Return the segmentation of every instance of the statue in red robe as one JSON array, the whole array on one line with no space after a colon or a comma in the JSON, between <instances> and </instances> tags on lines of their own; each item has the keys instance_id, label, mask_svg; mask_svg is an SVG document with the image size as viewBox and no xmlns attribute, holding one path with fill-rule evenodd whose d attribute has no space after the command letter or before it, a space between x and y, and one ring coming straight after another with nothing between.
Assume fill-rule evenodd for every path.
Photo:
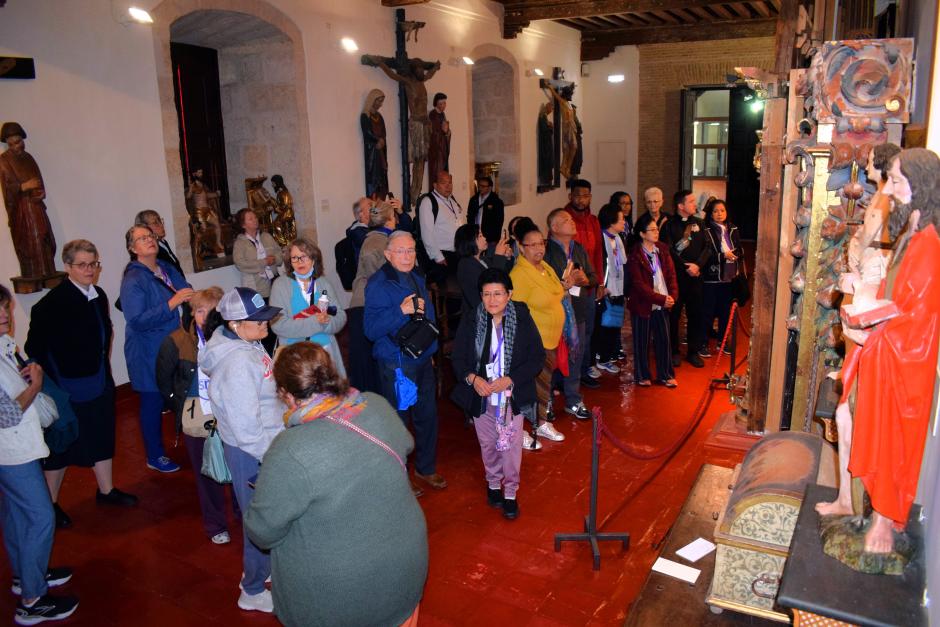
<instances>
[{"instance_id":1,"label":"statue in red robe","mask_svg":"<svg viewBox=\"0 0 940 627\"><path fill-rule=\"evenodd\" d=\"M7 122L0 129L0 140L9 147L0 157L0 181L14 248L21 268L21 277L29 279L47 278L56 273L54 258L56 244L44 202L45 191L41 173L36 161L25 149L26 132L17 122Z\"/></svg>"},{"instance_id":2,"label":"statue in red robe","mask_svg":"<svg viewBox=\"0 0 940 627\"><path fill-rule=\"evenodd\" d=\"M850 473L861 480L870 498L873 511L872 520L865 537L864 549L869 553L890 553L894 547L893 527L903 527L916 494L935 381L940 331L940 276L935 271L940 265L940 157L924 148L902 151L890 164L888 181L882 191L895 199L896 207L889 217L889 232L896 241L894 257L878 297L894 301L899 314L878 325L866 338L855 363L843 372L845 386L855 385L854 431L849 466Z\"/></svg>"}]
</instances>

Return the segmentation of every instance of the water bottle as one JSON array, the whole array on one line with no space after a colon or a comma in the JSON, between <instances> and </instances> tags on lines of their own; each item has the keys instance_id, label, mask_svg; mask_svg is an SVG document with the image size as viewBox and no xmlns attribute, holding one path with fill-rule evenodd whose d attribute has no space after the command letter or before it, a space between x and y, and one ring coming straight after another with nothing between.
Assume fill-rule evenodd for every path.
<instances>
[{"instance_id":1,"label":"water bottle","mask_svg":"<svg viewBox=\"0 0 940 627\"><path fill-rule=\"evenodd\" d=\"M326 290L323 290L321 293L317 302L317 307L321 312L326 313L330 303L330 301Z\"/></svg>"}]
</instances>

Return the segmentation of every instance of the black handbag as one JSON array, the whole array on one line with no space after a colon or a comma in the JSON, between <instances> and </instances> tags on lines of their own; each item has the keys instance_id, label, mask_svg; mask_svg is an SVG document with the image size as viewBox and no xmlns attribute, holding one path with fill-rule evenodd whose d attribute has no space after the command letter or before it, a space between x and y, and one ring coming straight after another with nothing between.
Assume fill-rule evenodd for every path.
<instances>
[{"instance_id":1,"label":"black handbag","mask_svg":"<svg viewBox=\"0 0 940 627\"><path fill-rule=\"evenodd\" d=\"M742 259L740 265L740 270L731 281L731 290L732 300L736 301L739 307L742 307L750 300L751 294L747 276L746 268Z\"/></svg>"},{"instance_id":2,"label":"black handbag","mask_svg":"<svg viewBox=\"0 0 940 627\"><path fill-rule=\"evenodd\" d=\"M408 322L403 325L395 335L393 339L404 354L413 359L417 359L432 346L440 334L439 328L422 314L417 312L418 299L415 295L414 302L416 313L412 314Z\"/></svg>"}]
</instances>

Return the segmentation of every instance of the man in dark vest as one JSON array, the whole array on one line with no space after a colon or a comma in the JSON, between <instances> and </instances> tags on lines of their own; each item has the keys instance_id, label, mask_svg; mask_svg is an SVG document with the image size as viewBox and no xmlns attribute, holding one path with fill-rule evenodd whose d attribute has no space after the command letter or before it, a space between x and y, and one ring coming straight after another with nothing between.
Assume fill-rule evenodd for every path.
<instances>
[{"instance_id":1,"label":"man in dark vest","mask_svg":"<svg viewBox=\"0 0 940 627\"><path fill-rule=\"evenodd\" d=\"M493 180L488 176L484 176L477 181L478 193L472 197L468 206L467 222L471 224L477 224L487 241L491 243L500 242L504 220L504 204L500 197L493 191Z\"/></svg>"}]
</instances>

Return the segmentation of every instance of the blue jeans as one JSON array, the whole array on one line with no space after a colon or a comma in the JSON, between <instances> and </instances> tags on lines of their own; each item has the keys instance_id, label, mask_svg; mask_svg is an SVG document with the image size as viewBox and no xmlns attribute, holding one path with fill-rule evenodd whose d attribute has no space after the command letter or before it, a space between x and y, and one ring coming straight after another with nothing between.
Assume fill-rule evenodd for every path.
<instances>
[{"instance_id":1,"label":"blue jeans","mask_svg":"<svg viewBox=\"0 0 940 627\"><path fill-rule=\"evenodd\" d=\"M422 363L403 362L402 368L403 374L417 385L418 389L417 403L407 410L397 411L407 429L410 421L413 426L415 443L414 466L417 472L424 475L434 474L436 470L436 453L438 434L438 422L436 396L436 381L432 362L428 360ZM395 369L399 367L398 362L380 362L380 375L382 394L394 408L398 408L395 388Z\"/></svg>"},{"instance_id":2,"label":"blue jeans","mask_svg":"<svg viewBox=\"0 0 940 627\"><path fill-rule=\"evenodd\" d=\"M239 507L243 513L243 522L250 505L254 489L248 485L249 481L254 484L260 469L260 462L251 455L238 448L223 443L225 459L232 476L233 488ZM271 573L270 555L264 552L251 542L246 531L243 532L243 576L241 583L243 590L250 595L260 594L265 588L265 581Z\"/></svg>"},{"instance_id":3,"label":"blue jeans","mask_svg":"<svg viewBox=\"0 0 940 627\"><path fill-rule=\"evenodd\" d=\"M583 401L582 397L580 393L580 380L583 375L581 371L583 359L585 352L591 352L590 346L585 344L586 332L584 322L579 321L576 325L576 331L579 338L579 342L576 350L572 350L569 345L569 354L568 358L569 372L569 376L563 376L558 370L552 379L556 377L562 379L563 392L566 406L573 406Z\"/></svg>"},{"instance_id":4,"label":"blue jeans","mask_svg":"<svg viewBox=\"0 0 940 627\"><path fill-rule=\"evenodd\" d=\"M54 530L54 510L39 460L35 460L24 464L0 467L0 520L2 520L3 538L13 575L21 580L22 599L34 599L47 593L46 575L53 542Z\"/></svg>"},{"instance_id":5,"label":"blue jeans","mask_svg":"<svg viewBox=\"0 0 940 627\"><path fill-rule=\"evenodd\" d=\"M141 431L144 442L147 460L152 461L165 455L162 439L162 421L163 399L159 392L140 392L140 415Z\"/></svg>"}]
</instances>

